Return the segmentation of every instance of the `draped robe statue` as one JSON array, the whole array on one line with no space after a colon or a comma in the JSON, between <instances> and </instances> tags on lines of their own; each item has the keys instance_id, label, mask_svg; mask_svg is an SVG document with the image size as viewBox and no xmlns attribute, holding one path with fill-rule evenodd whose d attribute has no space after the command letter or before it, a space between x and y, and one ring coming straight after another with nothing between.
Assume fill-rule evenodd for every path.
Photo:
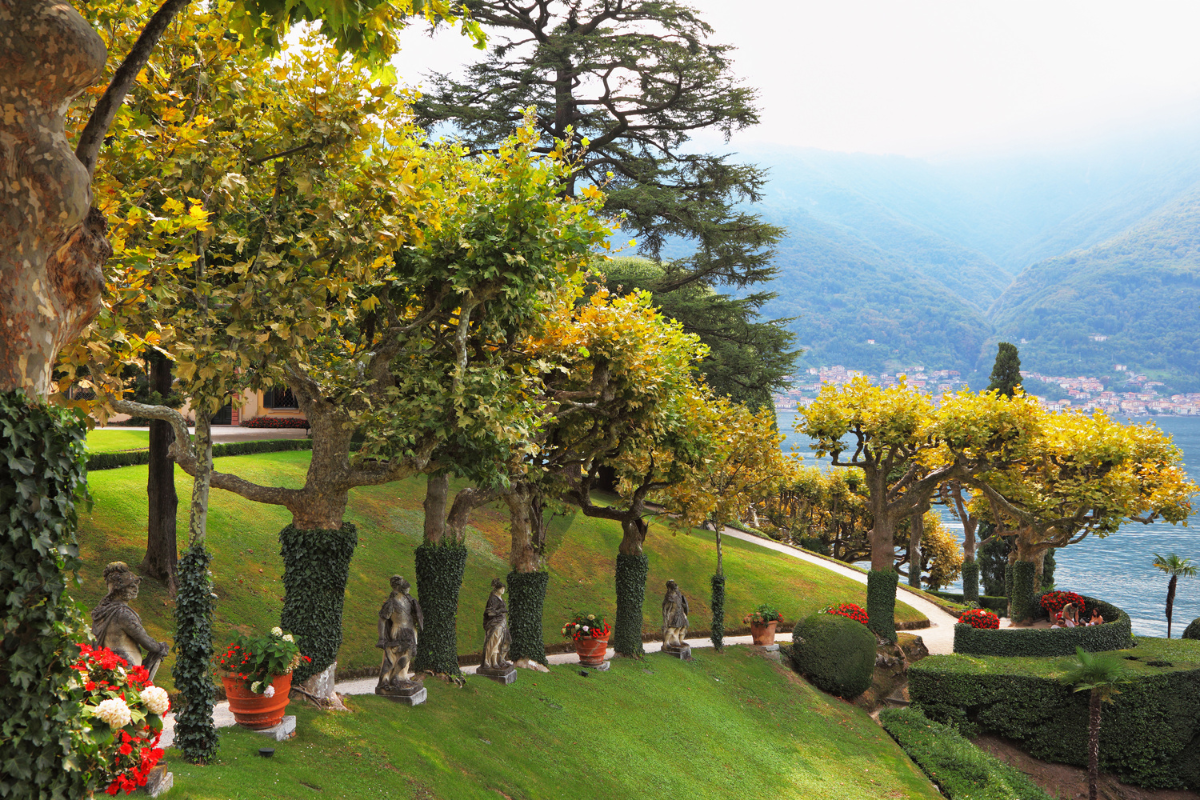
<instances>
[{"instance_id":1,"label":"draped robe statue","mask_svg":"<svg viewBox=\"0 0 1200 800\"><path fill-rule=\"evenodd\" d=\"M662 603L663 635L663 645L664 649L684 647L688 626L688 604L684 595L679 591L675 580L670 580L666 582L667 590Z\"/></svg>"},{"instance_id":2,"label":"draped robe statue","mask_svg":"<svg viewBox=\"0 0 1200 800\"><path fill-rule=\"evenodd\" d=\"M97 641L97 647L107 648L126 660L129 667L145 666L152 681L158 668L170 649L170 643L156 641L145 631L138 614L127 604L137 598L141 579L123 562L111 562L105 568L103 575L108 588L108 595L90 612L93 621L92 632ZM141 653L143 648L147 652L144 659Z\"/></svg>"},{"instance_id":3,"label":"draped robe statue","mask_svg":"<svg viewBox=\"0 0 1200 800\"><path fill-rule=\"evenodd\" d=\"M397 689L412 682L411 667L416 655L418 629L423 628L423 617L418 601L409 595L410 585L402 576L395 575L390 578L392 593L380 608L378 626L379 638L377 644L384 652L376 693L381 693L389 689Z\"/></svg>"},{"instance_id":4,"label":"draped robe statue","mask_svg":"<svg viewBox=\"0 0 1200 800\"><path fill-rule=\"evenodd\" d=\"M483 622L485 634L483 653L483 668L501 670L509 668L512 664L506 659L511 642L506 604L502 596L506 587L499 579L493 579L492 584L493 588L485 607Z\"/></svg>"}]
</instances>

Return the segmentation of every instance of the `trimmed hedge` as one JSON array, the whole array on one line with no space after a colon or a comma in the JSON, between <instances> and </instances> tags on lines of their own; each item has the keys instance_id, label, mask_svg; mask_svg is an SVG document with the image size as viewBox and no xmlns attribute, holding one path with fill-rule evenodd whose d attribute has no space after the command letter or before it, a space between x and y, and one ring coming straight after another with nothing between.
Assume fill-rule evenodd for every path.
<instances>
[{"instance_id":1,"label":"trimmed hedge","mask_svg":"<svg viewBox=\"0 0 1200 800\"><path fill-rule=\"evenodd\" d=\"M934 720L955 725L966 736L987 732L1021 742L1022 749L1038 759L1086 767L1088 751L1088 692L1075 692L1060 679L1075 658L998 658L954 655L928 657L909 667L909 692L914 705ZM1112 705L1104 705L1100 747L1101 769L1117 774L1125 782L1149 788L1200 788L1200 645L1185 641L1139 637L1137 648L1119 653L1127 659L1128 672Z\"/></svg>"},{"instance_id":2,"label":"trimmed hedge","mask_svg":"<svg viewBox=\"0 0 1200 800\"><path fill-rule=\"evenodd\" d=\"M306 418L291 416L284 417L266 416L262 416L250 420L244 423L243 427L254 429L292 429L301 428L308 429L310 426Z\"/></svg>"},{"instance_id":3,"label":"trimmed hedge","mask_svg":"<svg viewBox=\"0 0 1200 800\"><path fill-rule=\"evenodd\" d=\"M894 619L897 587L899 576L895 571L879 571L871 570L867 576L867 610L869 618L868 626L880 637L895 643L897 639Z\"/></svg>"},{"instance_id":4,"label":"trimmed hedge","mask_svg":"<svg viewBox=\"0 0 1200 800\"><path fill-rule=\"evenodd\" d=\"M414 670L418 672L427 671L452 675L461 675L457 654L456 616L467 557L467 548L461 543L445 540L440 544L423 543L415 549L417 597L423 615L424 625L419 635Z\"/></svg>"},{"instance_id":5,"label":"trimmed hedge","mask_svg":"<svg viewBox=\"0 0 1200 800\"><path fill-rule=\"evenodd\" d=\"M1182 639L1200 640L1200 618L1195 618L1186 628L1182 634Z\"/></svg>"},{"instance_id":6,"label":"trimmed hedge","mask_svg":"<svg viewBox=\"0 0 1200 800\"><path fill-rule=\"evenodd\" d=\"M1034 628L995 630L981 630L962 624L955 625L954 652L963 654L1012 657L1017 656L1040 657L1073 655L1077 646L1088 652L1100 652L1123 649L1133 646L1130 618L1124 611L1108 603L1094 598L1085 597L1084 615L1090 615L1093 609L1098 609L1106 621L1102 625L1052 629Z\"/></svg>"},{"instance_id":7,"label":"trimmed hedge","mask_svg":"<svg viewBox=\"0 0 1200 800\"><path fill-rule=\"evenodd\" d=\"M886 709L880 712L879 720L883 727L949 800L1051 800L1050 796L1027 776L977 747L951 727L929 720L919 710L908 709Z\"/></svg>"},{"instance_id":8,"label":"trimmed hedge","mask_svg":"<svg viewBox=\"0 0 1200 800\"><path fill-rule=\"evenodd\" d=\"M849 618L833 614L817 613L809 616L797 624L793 631L792 663L796 671L804 675L822 691L849 699L859 696L871 685L876 657L876 638L867 627Z\"/></svg>"},{"instance_id":9,"label":"trimmed hedge","mask_svg":"<svg viewBox=\"0 0 1200 800\"><path fill-rule=\"evenodd\" d=\"M648 570L648 557L644 554L617 554L615 579L616 599L616 614L612 637L612 645L616 653L632 657L643 655L642 632L643 608Z\"/></svg>"},{"instance_id":10,"label":"trimmed hedge","mask_svg":"<svg viewBox=\"0 0 1200 800\"><path fill-rule=\"evenodd\" d=\"M509 592L509 622L511 639L510 658L514 662L523 658L548 665L542 633L543 609L549 578L548 572L542 571L523 573L509 572L506 579Z\"/></svg>"},{"instance_id":11,"label":"trimmed hedge","mask_svg":"<svg viewBox=\"0 0 1200 800\"><path fill-rule=\"evenodd\" d=\"M999 596L979 595L975 601L982 608L993 611L1000 616L1007 616L1008 606L1008 597ZM964 593L936 591L931 593L938 597L958 603L968 603Z\"/></svg>"},{"instance_id":12,"label":"trimmed hedge","mask_svg":"<svg viewBox=\"0 0 1200 800\"><path fill-rule=\"evenodd\" d=\"M342 640L342 613L350 561L358 541L356 528L352 523L344 522L340 530L302 530L289 525L280 532L281 552L285 568L283 577L285 596L280 625L284 629L298 636L302 653L313 660L298 666L293 673L293 683L298 685L329 667L336 659Z\"/></svg>"},{"instance_id":13,"label":"trimmed hedge","mask_svg":"<svg viewBox=\"0 0 1200 800\"><path fill-rule=\"evenodd\" d=\"M280 452L312 449L312 439L284 439L221 443L213 444L213 458L268 452ZM134 451L99 453L90 454L87 459L87 468L90 472L149 463L149 450L136 450Z\"/></svg>"}]
</instances>

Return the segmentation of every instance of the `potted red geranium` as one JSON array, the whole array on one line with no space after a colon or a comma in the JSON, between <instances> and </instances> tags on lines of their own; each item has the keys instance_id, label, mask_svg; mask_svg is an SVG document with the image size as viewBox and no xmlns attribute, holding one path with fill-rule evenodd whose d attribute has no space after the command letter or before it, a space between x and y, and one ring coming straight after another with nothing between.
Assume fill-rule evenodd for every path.
<instances>
[{"instance_id":1,"label":"potted red geranium","mask_svg":"<svg viewBox=\"0 0 1200 800\"><path fill-rule=\"evenodd\" d=\"M581 612L577 612L562 628L563 637L574 639L575 648L582 665L594 667L603 665L604 659L611 630L602 615Z\"/></svg>"},{"instance_id":2,"label":"potted red geranium","mask_svg":"<svg viewBox=\"0 0 1200 800\"><path fill-rule=\"evenodd\" d=\"M761 604L756 609L745 616L742 621L750 626L753 644L763 646L773 645L774 643L777 625L783 620L782 614L769 604Z\"/></svg>"},{"instance_id":3,"label":"potted red geranium","mask_svg":"<svg viewBox=\"0 0 1200 800\"><path fill-rule=\"evenodd\" d=\"M139 666L127 669L128 661L106 648L93 648L84 642L73 668L78 673L71 686L72 693L80 702L83 713L90 721L94 748L86 751L90 767L107 794L130 793L147 784L147 777L164 755L158 745L163 727L163 717L170 708L168 694L164 689L153 684L145 667Z\"/></svg>"},{"instance_id":4,"label":"potted red geranium","mask_svg":"<svg viewBox=\"0 0 1200 800\"><path fill-rule=\"evenodd\" d=\"M306 656L302 656L294 637L277 627L268 634L252 637L238 635L217 657L217 664L225 673L222 680L235 722L251 729L264 729L273 727L281 722L289 700L292 672L301 662L311 660Z\"/></svg>"}]
</instances>

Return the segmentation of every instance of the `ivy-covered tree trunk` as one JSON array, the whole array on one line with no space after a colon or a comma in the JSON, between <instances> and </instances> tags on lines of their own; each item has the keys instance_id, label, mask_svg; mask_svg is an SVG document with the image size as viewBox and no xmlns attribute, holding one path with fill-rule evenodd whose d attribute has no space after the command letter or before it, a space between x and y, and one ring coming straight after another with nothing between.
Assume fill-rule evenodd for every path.
<instances>
[{"instance_id":1,"label":"ivy-covered tree trunk","mask_svg":"<svg viewBox=\"0 0 1200 800\"><path fill-rule=\"evenodd\" d=\"M964 601L969 603L979 601L979 587L980 568L979 564L976 560L972 559L968 561L964 560L962 567L962 580Z\"/></svg>"},{"instance_id":2,"label":"ivy-covered tree trunk","mask_svg":"<svg viewBox=\"0 0 1200 800\"><path fill-rule=\"evenodd\" d=\"M450 476L445 473L428 476L426 497L424 503L424 540L415 552L417 594L424 617L424 626L418 638L418 647L414 670L455 675L461 674L457 656L456 614L467 554L465 545L453 536L447 536L446 518Z\"/></svg>"},{"instance_id":3,"label":"ivy-covered tree trunk","mask_svg":"<svg viewBox=\"0 0 1200 800\"><path fill-rule=\"evenodd\" d=\"M617 606L612 642L616 654L632 657L643 656L642 636L643 608L648 570L648 558L642 550L647 528L646 522L641 518L622 522L623 536L616 562L615 583Z\"/></svg>"},{"instance_id":4,"label":"ivy-covered tree trunk","mask_svg":"<svg viewBox=\"0 0 1200 800\"><path fill-rule=\"evenodd\" d=\"M149 456L147 485L148 507L147 550L139 568L142 574L164 582L167 586L168 594L173 597L176 593L177 539L176 520L178 501L174 480L174 462L168 451L175 438L171 424L164 420L151 419L149 428ZM150 389L159 397L153 402L165 402L172 389L173 376L170 361L156 351L150 358Z\"/></svg>"},{"instance_id":5,"label":"ivy-covered tree trunk","mask_svg":"<svg viewBox=\"0 0 1200 800\"><path fill-rule=\"evenodd\" d=\"M1015 623L1026 623L1033 621L1035 613L1035 583L1036 567L1032 561L1018 560L1012 564L1012 585L1010 598L1011 618Z\"/></svg>"},{"instance_id":6,"label":"ivy-covered tree trunk","mask_svg":"<svg viewBox=\"0 0 1200 800\"><path fill-rule=\"evenodd\" d=\"M510 559L511 571L506 578L509 592L509 622L511 638L510 658L519 665L524 661L547 665L542 628L544 603L549 576L543 569L542 560L545 538L544 521L539 494L535 488L524 483L513 487L504 497L510 511L511 550Z\"/></svg>"},{"instance_id":7,"label":"ivy-covered tree trunk","mask_svg":"<svg viewBox=\"0 0 1200 800\"><path fill-rule=\"evenodd\" d=\"M868 572L867 608L868 616L868 627L878 636L890 642L897 641L894 618L896 597L899 575L893 570L881 571L873 569Z\"/></svg>"},{"instance_id":8,"label":"ivy-covered tree trunk","mask_svg":"<svg viewBox=\"0 0 1200 800\"><path fill-rule=\"evenodd\" d=\"M90 788L82 768L89 734L69 693L75 643L89 640L88 628L66 591L67 574L80 567L76 538L76 504L85 499L86 426L70 412L43 405L19 391L0 393L0 559L0 598L5 619L0 631L0 704L1 786L6 798L82 798Z\"/></svg>"},{"instance_id":9,"label":"ivy-covered tree trunk","mask_svg":"<svg viewBox=\"0 0 1200 800\"><path fill-rule=\"evenodd\" d=\"M279 534L284 571L285 600L280 622L282 628L296 636L302 653L312 660L297 667L293 674L293 683L298 685L334 665L342 639L342 613L350 561L358 541L356 528L352 523L344 522L339 529L302 529L293 524L286 527ZM327 700L331 695L327 692L318 699Z\"/></svg>"},{"instance_id":10,"label":"ivy-covered tree trunk","mask_svg":"<svg viewBox=\"0 0 1200 800\"><path fill-rule=\"evenodd\" d=\"M711 580L711 601L712 619L710 637L715 650L720 651L723 647L723 641L725 628L724 619L724 607L726 583L723 571L723 554L722 535L723 523L718 520L715 524L715 540L717 555L716 571Z\"/></svg>"}]
</instances>

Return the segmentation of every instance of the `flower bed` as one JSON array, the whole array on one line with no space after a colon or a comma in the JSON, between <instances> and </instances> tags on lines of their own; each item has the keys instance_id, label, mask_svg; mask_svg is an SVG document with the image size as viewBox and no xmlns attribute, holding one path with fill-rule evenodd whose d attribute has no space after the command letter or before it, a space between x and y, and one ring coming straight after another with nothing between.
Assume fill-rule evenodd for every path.
<instances>
[{"instance_id":1,"label":"flower bed","mask_svg":"<svg viewBox=\"0 0 1200 800\"><path fill-rule=\"evenodd\" d=\"M1073 655L1077 646L1088 652L1101 652L1132 647L1131 621L1124 611L1106 602L1081 595L1084 614L1090 615L1093 609L1099 610L1105 622L1101 625L1051 629L1039 628L1012 628L1001 630L982 629L959 623L955 627L954 652L982 656L1029 656L1040 657Z\"/></svg>"},{"instance_id":2,"label":"flower bed","mask_svg":"<svg viewBox=\"0 0 1200 800\"><path fill-rule=\"evenodd\" d=\"M310 426L305 417L280 417L264 416L252 419L244 423L243 427L254 428L280 429L289 428L301 428L306 429Z\"/></svg>"},{"instance_id":3,"label":"flower bed","mask_svg":"<svg viewBox=\"0 0 1200 800\"><path fill-rule=\"evenodd\" d=\"M866 610L854 603L844 603L822 609L820 613L842 616L865 625L869 624L869 617Z\"/></svg>"},{"instance_id":4,"label":"flower bed","mask_svg":"<svg viewBox=\"0 0 1200 800\"><path fill-rule=\"evenodd\" d=\"M150 681L148 671L140 665L126 671L127 661L106 648L94 649L86 644L79 644L80 654L73 667L78 673L71 692L79 699L84 715L92 719L92 732L98 748L90 754L93 761L90 767L107 794L130 793L146 784L149 772L162 759L163 751L158 745L163 727L162 717L171 708L167 692Z\"/></svg>"},{"instance_id":5,"label":"flower bed","mask_svg":"<svg viewBox=\"0 0 1200 800\"><path fill-rule=\"evenodd\" d=\"M999 617L994 613L985 609L974 609L963 613L959 618L958 623L965 624L977 629L986 629L995 630L999 628Z\"/></svg>"}]
</instances>

